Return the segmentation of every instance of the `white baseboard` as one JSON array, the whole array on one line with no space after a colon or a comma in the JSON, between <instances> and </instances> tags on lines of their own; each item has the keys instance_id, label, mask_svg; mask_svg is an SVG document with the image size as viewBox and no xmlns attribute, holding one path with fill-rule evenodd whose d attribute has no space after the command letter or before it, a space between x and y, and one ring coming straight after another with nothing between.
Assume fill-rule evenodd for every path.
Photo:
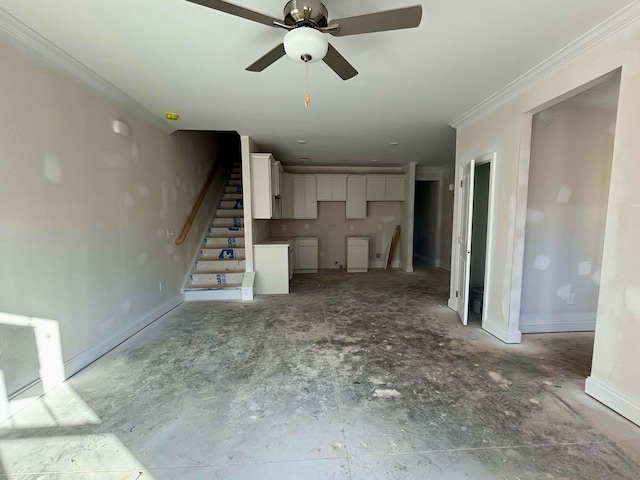
<instances>
[{"instance_id":1,"label":"white baseboard","mask_svg":"<svg viewBox=\"0 0 640 480\"><path fill-rule=\"evenodd\" d=\"M182 295L177 295L158 307L140 317L121 332L65 362L65 370L67 378L78 372L126 340L150 324L178 306L183 302Z\"/></svg>"},{"instance_id":2,"label":"white baseboard","mask_svg":"<svg viewBox=\"0 0 640 480\"><path fill-rule=\"evenodd\" d=\"M554 314L538 314L520 315L519 328L522 333L543 333L560 332L583 331L594 331L596 323L596 312L580 312L576 313Z\"/></svg>"},{"instance_id":3,"label":"white baseboard","mask_svg":"<svg viewBox=\"0 0 640 480\"><path fill-rule=\"evenodd\" d=\"M640 402L620 392L601 381L589 376L586 381L585 390L587 394L637 425L640 425Z\"/></svg>"},{"instance_id":4,"label":"white baseboard","mask_svg":"<svg viewBox=\"0 0 640 480\"><path fill-rule=\"evenodd\" d=\"M521 343L522 332L517 329L513 330L509 330L505 329L501 326L491 322L487 320L483 324L483 329L505 343L510 344L514 344Z\"/></svg>"},{"instance_id":5,"label":"white baseboard","mask_svg":"<svg viewBox=\"0 0 640 480\"><path fill-rule=\"evenodd\" d=\"M177 295L158 307L140 317L122 331L97 345L90 348L68 360L64 364L65 380L69 378L92 363L111 350L147 326L178 306L183 302L182 295ZM14 399L31 399L32 401L40 397L43 392L41 382L39 379L21 389L9 398L10 402ZM20 410L31 402L25 401L20 402ZM12 408L11 414L15 414L17 410Z\"/></svg>"}]
</instances>

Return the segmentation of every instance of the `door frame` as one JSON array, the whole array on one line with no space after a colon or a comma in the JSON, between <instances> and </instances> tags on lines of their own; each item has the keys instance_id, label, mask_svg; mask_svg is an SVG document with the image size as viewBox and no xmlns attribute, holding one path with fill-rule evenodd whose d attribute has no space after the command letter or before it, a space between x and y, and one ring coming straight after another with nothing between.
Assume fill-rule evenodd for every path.
<instances>
[{"instance_id":1,"label":"door frame","mask_svg":"<svg viewBox=\"0 0 640 480\"><path fill-rule=\"evenodd\" d=\"M487 232L485 256L484 292L488 292L490 287L491 281L492 258L493 232L494 208L494 199L496 180L496 161L497 155L494 151L493 153L484 155L476 160L476 168L480 165L489 164L490 171L489 182L489 189L487 207ZM489 310L488 306L490 302L490 295L483 294L483 306L481 318L482 324L482 328L485 329Z\"/></svg>"},{"instance_id":2,"label":"door frame","mask_svg":"<svg viewBox=\"0 0 640 480\"><path fill-rule=\"evenodd\" d=\"M482 320L482 327L485 331L490 323L489 317L490 297L487 293L491 288L493 252L494 220L494 203L498 167L497 156L497 152L492 152L470 159L469 163L473 160L476 166L489 163L490 167L489 189L487 210L487 233L485 261L484 290ZM460 223L454 227L454 235L459 236L461 232L459 228L463 221L470 221L462 218L463 208L461 200L457 201L456 209ZM457 245L455 265L458 285L460 284L460 267L458 259L460 255L460 244L454 236L455 245ZM460 314L459 309L459 298L449 298L448 307ZM458 198L461 199L462 186L460 188L460 173L467 164L460 168L456 178ZM470 203L473 204L473 196L471 196Z\"/></svg>"}]
</instances>

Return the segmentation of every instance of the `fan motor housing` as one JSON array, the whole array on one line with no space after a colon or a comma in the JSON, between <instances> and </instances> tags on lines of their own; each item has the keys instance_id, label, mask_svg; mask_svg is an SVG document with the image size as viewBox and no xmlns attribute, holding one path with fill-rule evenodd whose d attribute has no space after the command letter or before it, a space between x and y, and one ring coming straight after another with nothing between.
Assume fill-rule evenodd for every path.
<instances>
[{"instance_id":1,"label":"fan motor housing","mask_svg":"<svg viewBox=\"0 0 640 480\"><path fill-rule=\"evenodd\" d=\"M284 9L284 23L289 26L311 25L322 28L327 27L328 23L328 12L325 6L319 0L290 0L286 5Z\"/></svg>"}]
</instances>

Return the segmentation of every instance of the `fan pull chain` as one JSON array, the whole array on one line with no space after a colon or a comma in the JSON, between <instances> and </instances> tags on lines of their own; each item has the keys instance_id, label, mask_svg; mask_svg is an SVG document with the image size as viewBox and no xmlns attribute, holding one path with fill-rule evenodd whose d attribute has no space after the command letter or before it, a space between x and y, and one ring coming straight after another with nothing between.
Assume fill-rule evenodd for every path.
<instances>
[{"instance_id":1,"label":"fan pull chain","mask_svg":"<svg viewBox=\"0 0 640 480\"><path fill-rule=\"evenodd\" d=\"M307 62L305 65L306 73L305 82L306 90L306 94L304 102L305 108L309 109L308 108L310 103L309 84L309 65Z\"/></svg>"}]
</instances>

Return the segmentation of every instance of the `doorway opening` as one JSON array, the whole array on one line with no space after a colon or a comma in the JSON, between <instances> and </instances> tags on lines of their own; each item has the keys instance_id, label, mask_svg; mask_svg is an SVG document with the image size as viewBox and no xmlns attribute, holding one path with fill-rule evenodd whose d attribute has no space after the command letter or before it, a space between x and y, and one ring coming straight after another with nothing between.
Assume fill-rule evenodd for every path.
<instances>
[{"instance_id":1,"label":"doorway opening","mask_svg":"<svg viewBox=\"0 0 640 480\"><path fill-rule=\"evenodd\" d=\"M593 87L539 112L532 116L531 153L528 176L527 202L520 302L519 329L523 333L595 331L600 275L608 200L620 82L620 76L616 74Z\"/></svg>"},{"instance_id":2,"label":"doorway opening","mask_svg":"<svg viewBox=\"0 0 640 480\"><path fill-rule=\"evenodd\" d=\"M439 182L435 181L416 181L414 220L414 245L413 260L414 266L425 265L436 266L438 255L438 220Z\"/></svg>"},{"instance_id":3,"label":"doorway opening","mask_svg":"<svg viewBox=\"0 0 640 480\"><path fill-rule=\"evenodd\" d=\"M463 325L467 325L470 319L475 323L485 325L487 314L486 297L484 293L489 287L490 278L489 273L491 263L489 250L492 219L492 205L493 191L495 184L495 164L496 154L492 153L472 160L468 164L461 168L460 178L461 210L458 244L458 269L457 310Z\"/></svg>"},{"instance_id":4,"label":"doorway opening","mask_svg":"<svg viewBox=\"0 0 640 480\"><path fill-rule=\"evenodd\" d=\"M474 178L473 199L472 230L471 235L472 239L471 246L469 292L469 322L481 324L484 304L484 292L485 282L489 203L491 165L490 161L476 163Z\"/></svg>"}]
</instances>

